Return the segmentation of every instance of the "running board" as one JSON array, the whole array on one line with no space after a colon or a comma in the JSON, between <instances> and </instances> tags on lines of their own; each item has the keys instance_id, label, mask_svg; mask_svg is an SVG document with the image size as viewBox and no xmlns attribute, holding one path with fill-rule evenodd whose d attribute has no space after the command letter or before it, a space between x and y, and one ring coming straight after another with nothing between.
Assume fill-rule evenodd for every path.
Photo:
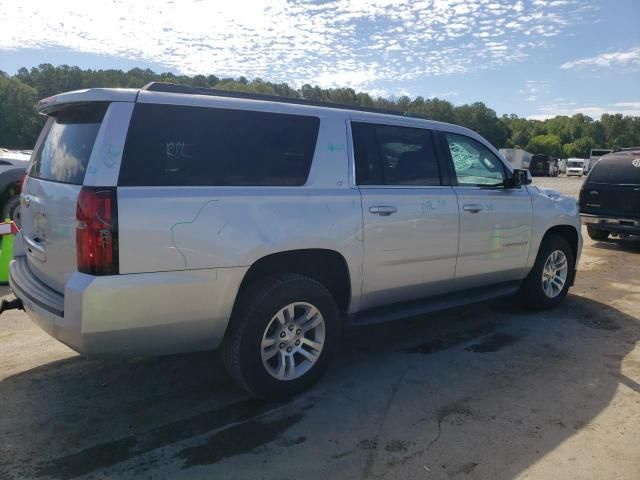
<instances>
[{"instance_id":1,"label":"running board","mask_svg":"<svg viewBox=\"0 0 640 480\"><path fill-rule=\"evenodd\" d=\"M404 319L461 306L482 302L512 295L518 291L521 283L519 281L496 284L489 286L463 290L415 301L405 302L377 307L350 315L348 319L349 326L363 326Z\"/></svg>"}]
</instances>

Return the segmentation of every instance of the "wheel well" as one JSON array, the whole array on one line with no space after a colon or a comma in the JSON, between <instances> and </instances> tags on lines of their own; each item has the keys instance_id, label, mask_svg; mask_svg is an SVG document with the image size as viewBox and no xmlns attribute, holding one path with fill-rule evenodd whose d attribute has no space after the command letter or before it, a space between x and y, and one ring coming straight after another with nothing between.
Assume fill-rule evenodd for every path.
<instances>
[{"instance_id":1,"label":"wheel well","mask_svg":"<svg viewBox=\"0 0 640 480\"><path fill-rule=\"evenodd\" d=\"M276 253L263 257L252 264L242 281L237 298L241 297L240 292L250 284L268 275L276 273L295 273L307 276L316 280L324 285L333 296L341 312L347 312L351 296L349 271L346 261L342 255L336 251L324 249L304 249Z\"/></svg>"},{"instance_id":2,"label":"wheel well","mask_svg":"<svg viewBox=\"0 0 640 480\"><path fill-rule=\"evenodd\" d=\"M578 246L578 233L576 229L572 226L568 225L559 225L551 228L545 233L543 240L548 236L553 234L558 235L564 238L569 244L572 250L575 260L577 256Z\"/></svg>"}]
</instances>

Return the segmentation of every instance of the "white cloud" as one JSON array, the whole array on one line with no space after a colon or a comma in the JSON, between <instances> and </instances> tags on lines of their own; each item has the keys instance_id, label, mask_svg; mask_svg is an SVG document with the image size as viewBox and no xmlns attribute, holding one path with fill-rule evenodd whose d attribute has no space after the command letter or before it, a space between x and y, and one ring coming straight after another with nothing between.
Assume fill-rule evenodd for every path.
<instances>
[{"instance_id":1,"label":"white cloud","mask_svg":"<svg viewBox=\"0 0 640 480\"><path fill-rule=\"evenodd\" d=\"M639 111L640 111L640 102L619 102L612 104L616 107L623 109L635 109Z\"/></svg>"},{"instance_id":2,"label":"white cloud","mask_svg":"<svg viewBox=\"0 0 640 480\"><path fill-rule=\"evenodd\" d=\"M634 101L630 102L620 102L607 105L578 105L573 102L561 102L542 105L538 109L541 113L530 115L526 118L538 120L543 120L554 117L558 115L562 115L571 116L580 113L587 115L595 119L599 119L605 113L611 114L620 113L624 115L635 116L640 116L640 101Z\"/></svg>"},{"instance_id":3,"label":"white cloud","mask_svg":"<svg viewBox=\"0 0 640 480\"><path fill-rule=\"evenodd\" d=\"M323 86L347 86L370 89L391 82L414 80L431 76L457 74L505 66L521 61L538 49L549 46L548 38L557 36L584 20L582 10L589 0L541 1L535 3L506 0L336 0L313 3L305 0L237 0L230 2L187 0L163 3L152 0L124 0L117 2L92 2L84 0L0 0L0 50L43 49L55 48L160 64L180 73L257 77L299 85L306 82L318 83Z\"/></svg>"},{"instance_id":4,"label":"white cloud","mask_svg":"<svg viewBox=\"0 0 640 480\"><path fill-rule=\"evenodd\" d=\"M561 69L568 69L592 66L599 67L628 66L640 66L640 47L636 47L629 50L599 54L592 57L575 60L567 62L561 65Z\"/></svg>"},{"instance_id":5,"label":"white cloud","mask_svg":"<svg viewBox=\"0 0 640 480\"><path fill-rule=\"evenodd\" d=\"M450 91L434 92L430 93L427 97L428 98L439 98L441 99L449 97L455 97L459 95L459 92L454 90L448 90Z\"/></svg>"},{"instance_id":6,"label":"white cloud","mask_svg":"<svg viewBox=\"0 0 640 480\"><path fill-rule=\"evenodd\" d=\"M517 93L525 96L525 100L528 102L533 102L537 101L540 95L545 95L549 94L550 90L550 82L541 80L529 80L525 82L524 88L518 91Z\"/></svg>"}]
</instances>

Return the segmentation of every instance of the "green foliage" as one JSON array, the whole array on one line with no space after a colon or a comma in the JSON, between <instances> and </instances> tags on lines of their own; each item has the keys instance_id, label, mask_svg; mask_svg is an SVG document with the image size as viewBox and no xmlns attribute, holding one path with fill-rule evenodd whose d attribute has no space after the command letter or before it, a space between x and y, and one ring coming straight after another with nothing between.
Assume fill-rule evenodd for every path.
<instances>
[{"instance_id":1,"label":"green foliage","mask_svg":"<svg viewBox=\"0 0 640 480\"><path fill-rule=\"evenodd\" d=\"M562 147L561 138L556 135L547 134L545 135L539 135L532 138L527 145L526 150L533 153L547 154L554 157L558 157L562 156Z\"/></svg>"},{"instance_id":2,"label":"green foliage","mask_svg":"<svg viewBox=\"0 0 640 480\"><path fill-rule=\"evenodd\" d=\"M433 120L459 124L478 132L497 147L525 148L532 153L545 153L555 156L587 157L591 148L616 148L640 145L640 117L604 114L599 122L585 115L559 116L544 121L530 120L513 115L498 117L494 111L481 102L457 106L444 99L416 97L382 98L348 88L324 88L308 84L294 88L285 83L273 83L257 78L250 80L246 78L221 78L214 75L176 75L172 73L156 73L148 69L135 68L125 72L121 70L85 70L67 65L57 66L43 64L30 69L21 68L16 75L10 76L0 72L0 146L12 148L32 148L44 121L34 109L37 100L65 91L98 87L114 87L139 88L152 81L166 82L235 91L252 92L294 98L380 109Z\"/></svg>"},{"instance_id":3,"label":"green foliage","mask_svg":"<svg viewBox=\"0 0 640 480\"><path fill-rule=\"evenodd\" d=\"M0 72L0 146L11 148L21 148L33 145L44 122L36 113L34 106L38 99L38 94L36 90L15 78L11 78Z\"/></svg>"},{"instance_id":4,"label":"green foliage","mask_svg":"<svg viewBox=\"0 0 640 480\"><path fill-rule=\"evenodd\" d=\"M591 149L595 148L596 145L594 140L590 137L580 137L573 142L564 145L563 148L564 157L569 158L585 158L589 157Z\"/></svg>"},{"instance_id":5,"label":"green foliage","mask_svg":"<svg viewBox=\"0 0 640 480\"><path fill-rule=\"evenodd\" d=\"M463 105L455 108L455 123L462 125L475 131L491 142L495 146L501 146L505 145L509 136L509 132L506 125L501 119L497 118L495 111L486 107L484 103L480 102L476 102L470 105Z\"/></svg>"}]
</instances>

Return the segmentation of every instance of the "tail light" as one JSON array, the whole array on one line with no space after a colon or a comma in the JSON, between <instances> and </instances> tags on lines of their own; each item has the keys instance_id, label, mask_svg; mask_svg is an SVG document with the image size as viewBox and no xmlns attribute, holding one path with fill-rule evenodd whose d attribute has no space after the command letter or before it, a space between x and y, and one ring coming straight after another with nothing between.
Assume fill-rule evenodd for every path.
<instances>
[{"instance_id":1,"label":"tail light","mask_svg":"<svg viewBox=\"0 0 640 480\"><path fill-rule=\"evenodd\" d=\"M95 275L109 275L118 274L119 269L118 254L118 231L116 189L109 187L83 187L78 197L76 212L76 231L77 267L79 272Z\"/></svg>"}]
</instances>

